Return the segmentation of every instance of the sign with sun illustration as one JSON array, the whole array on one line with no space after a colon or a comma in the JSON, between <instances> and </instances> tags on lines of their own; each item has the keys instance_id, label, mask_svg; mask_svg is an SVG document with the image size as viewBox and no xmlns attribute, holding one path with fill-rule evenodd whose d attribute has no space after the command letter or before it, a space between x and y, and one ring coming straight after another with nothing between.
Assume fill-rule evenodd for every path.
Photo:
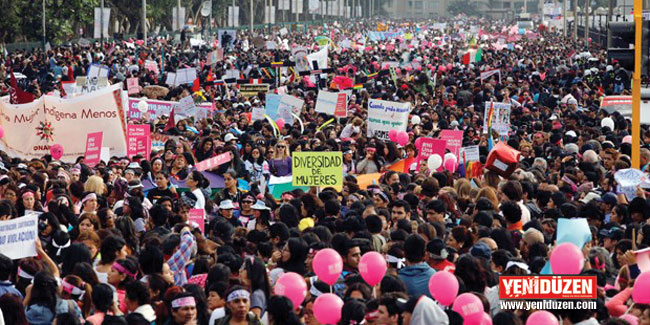
<instances>
[{"instance_id":1,"label":"sign with sun illustration","mask_svg":"<svg viewBox=\"0 0 650 325\"><path fill-rule=\"evenodd\" d=\"M40 122L38 127L36 127L37 133L41 140L44 140L48 142L53 141L54 129L51 124L50 122Z\"/></svg>"}]
</instances>

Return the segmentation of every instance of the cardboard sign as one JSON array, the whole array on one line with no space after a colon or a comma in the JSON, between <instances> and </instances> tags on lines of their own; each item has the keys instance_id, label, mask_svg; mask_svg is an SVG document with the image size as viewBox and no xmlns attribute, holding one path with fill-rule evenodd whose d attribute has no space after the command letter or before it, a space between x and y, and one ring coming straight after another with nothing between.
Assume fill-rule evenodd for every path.
<instances>
[{"instance_id":1,"label":"cardboard sign","mask_svg":"<svg viewBox=\"0 0 650 325\"><path fill-rule=\"evenodd\" d=\"M87 134L86 149L84 160L85 164L92 168L100 162L103 133L104 132L96 132Z\"/></svg>"},{"instance_id":2,"label":"cardboard sign","mask_svg":"<svg viewBox=\"0 0 650 325\"><path fill-rule=\"evenodd\" d=\"M193 226L198 226L198 227L203 235L205 232L205 213L204 209L190 209L188 219L188 223L193 224Z\"/></svg>"},{"instance_id":3,"label":"cardboard sign","mask_svg":"<svg viewBox=\"0 0 650 325\"><path fill-rule=\"evenodd\" d=\"M0 253L14 260L37 255L35 244L35 242L38 237L38 214L32 214L22 217L5 221L0 221Z\"/></svg>"},{"instance_id":4,"label":"cardboard sign","mask_svg":"<svg viewBox=\"0 0 650 325\"><path fill-rule=\"evenodd\" d=\"M158 100L146 99L148 107L148 111L146 112L150 121L154 120L158 117L162 115L167 115L169 116L173 107L177 106L178 102L164 101ZM135 98L128 98L128 119L133 119L137 120L143 117L143 115L138 108L138 103L143 99ZM194 105L197 106L197 111L201 112L211 110L211 103L202 103Z\"/></svg>"},{"instance_id":5,"label":"cardboard sign","mask_svg":"<svg viewBox=\"0 0 650 325\"><path fill-rule=\"evenodd\" d=\"M148 160L150 159L151 147L151 133L149 125L128 125L128 136L127 151L129 158L139 154L143 156Z\"/></svg>"},{"instance_id":6,"label":"cardboard sign","mask_svg":"<svg viewBox=\"0 0 650 325\"><path fill-rule=\"evenodd\" d=\"M270 85L268 84L243 84L241 85L240 86L240 92L242 96L246 97L250 97L257 96L259 92L261 92L265 93L269 91Z\"/></svg>"},{"instance_id":7,"label":"cardboard sign","mask_svg":"<svg viewBox=\"0 0 650 325\"><path fill-rule=\"evenodd\" d=\"M136 94L140 92L138 80L138 78L128 78L127 81L127 85L128 93L129 95L134 94Z\"/></svg>"},{"instance_id":8,"label":"cardboard sign","mask_svg":"<svg viewBox=\"0 0 650 325\"><path fill-rule=\"evenodd\" d=\"M462 146L463 131L459 130L441 130L439 138L442 140L446 141L446 146L448 150L453 153L458 159L459 151Z\"/></svg>"},{"instance_id":9,"label":"cardboard sign","mask_svg":"<svg viewBox=\"0 0 650 325\"><path fill-rule=\"evenodd\" d=\"M342 152L294 152L292 155L292 186L311 186L334 187L343 185L342 171L343 161Z\"/></svg>"},{"instance_id":10,"label":"cardboard sign","mask_svg":"<svg viewBox=\"0 0 650 325\"><path fill-rule=\"evenodd\" d=\"M160 73L158 65L156 61L151 60L147 60L146 59L144 68L155 73L156 75Z\"/></svg>"},{"instance_id":11,"label":"cardboard sign","mask_svg":"<svg viewBox=\"0 0 650 325\"><path fill-rule=\"evenodd\" d=\"M196 107L194 103L194 100L192 96L189 96L182 98L178 103L176 107L175 114L181 116L189 118L190 117L195 115L196 113Z\"/></svg>"},{"instance_id":12,"label":"cardboard sign","mask_svg":"<svg viewBox=\"0 0 650 325\"><path fill-rule=\"evenodd\" d=\"M253 107L251 117L252 121L263 120L265 115L266 111L264 107Z\"/></svg>"},{"instance_id":13,"label":"cardboard sign","mask_svg":"<svg viewBox=\"0 0 650 325\"><path fill-rule=\"evenodd\" d=\"M388 135L389 131L393 129L400 131L405 131L408 123L409 114L411 110L411 104L407 102L405 103L371 99L368 104L368 113L367 136L370 137L377 137L383 140L389 140Z\"/></svg>"},{"instance_id":14,"label":"cardboard sign","mask_svg":"<svg viewBox=\"0 0 650 325\"><path fill-rule=\"evenodd\" d=\"M342 92L338 93L330 92L321 90L319 91L315 108L315 111L325 113L329 115L333 115L337 117L347 117L347 94Z\"/></svg>"},{"instance_id":15,"label":"cardboard sign","mask_svg":"<svg viewBox=\"0 0 650 325\"><path fill-rule=\"evenodd\" d=\"M287 94L283 94L280 98L280 102L277 108L277 113L284 121L290 125L294 123L294 117L292 114L299 116L302 110L304 104L304 100Z\"/></svg>"},{"instance_id":16,"label":"cardboard sign","mask_svg":"<svg viewBox=\"0 0 650 325\"><path fill-rule=\"evenodd\" d=\"M423 138L417 158L418 162L417 168L419 170L422 163L427 163L427 159L434 154L438 154L444 161L446 142L445 140L429 138ZM441 165L438 170L442 169Z\"/></svg>"},{"instance_id":17,"label":"cardboard sign","mask_svg":"<svg viewBox=\"0 0 650 325\"><path fill-rule=\"evenodd\" d=\"M203 171L211 169L218 167L223 164L229 162L232 158L231 154L230 152L226 152L224 153L216 156L202 161L196 164L195 167L197 171Z\"/></svg>"},{"instance_id":18,"label":"cardboard sign","mask_svg":"<svg viewBox=\"0 0 650 325\"><path fill-rule=\"evenodd\" d=\"M487 133L488 127L488 117L491 105L493 107L492 122L492 130L495 130L501 136L509 135L508 134L510 130L510 118L511 104L507 103L485 102L485 108L483 129L483 133Z\"/></svg>"},{"instance_id":19,"label":"cardboard sign","mask_svg":"<svg viewBox=\"0 0 650 325\"><path fill-rule=\"evenodd\" d=\"M465 163L475 161L480 161L480 155L479 146L477 145L472 145L474 146L462 147L460 148L459 153L458 159L459 163L461 161Z\"/></svg>"}]
</instances>

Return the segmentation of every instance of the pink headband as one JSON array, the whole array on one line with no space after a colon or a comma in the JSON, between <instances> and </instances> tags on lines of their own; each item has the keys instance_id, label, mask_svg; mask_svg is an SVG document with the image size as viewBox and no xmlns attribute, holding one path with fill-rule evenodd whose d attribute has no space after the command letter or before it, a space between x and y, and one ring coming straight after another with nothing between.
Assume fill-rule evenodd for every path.
<instances>
[{"instance_id":1,"label":"pink headband","mask_svg":"<svg viewBox=\"0 0 650 325\"><path fill-rule=\"evenodd\" d=\"M294 199L294 196L290 194L286 193L281 195L281 199L285 199L292 200Z\"/></svg>"},{"instance_id":2,"label":"pink headband","mask_svg":"<svg viewBox=\"0 0 650 325\"><path fill-rule=\"evenodd\" d=\"M83 206L85 202L92 199L97 200L97 197L95 193L89 193L82 199L81 203Z\"/></svg>"},{"instance_id":3,"label":"pink headband","mask_svg":"<svg viewBox=\"0 0 650 325\"><path fill-rule=\"evenodd\" d=\"M30 191L28 191L22 194L22 198L33 197L34 197L34 193Z\"/></svg>"},{"instance_id":4,"label":"pink headband","mask_svg":"<svg viewBox=\"0 0 650 325\"><path fill-rule=\"evenodd\" d=\"M187 296L189 297L184 297L173 300L171 303L172 308L179 308L187 306L196 306L195 299L191 296Z\"/></svg>"},{"instance_id":5,"label":"pink headband","mask_svg":"<svg viewBox=\"0 0 650 325\"><path fill-rule=\"evenodd\" d=\"M136 274L132 273L129 271L122 265L117 262L114 262L112 266L114 269L123 274L125 274L134 278L135 280L136 278Z\"/></svg>"},{"instance_id":6,"label":"pink headband","mask_svg":"<svg viewBox=\"0 0 650 325\"><path fill-rule=\"evenodd\" d=\"M85 294L85 290L83 290L69 283L63 279L61 282L62 287L65 292L71 295L76 295L81 296L78 298L82 300L83 294Z\"/></svg>"}]
</instances>

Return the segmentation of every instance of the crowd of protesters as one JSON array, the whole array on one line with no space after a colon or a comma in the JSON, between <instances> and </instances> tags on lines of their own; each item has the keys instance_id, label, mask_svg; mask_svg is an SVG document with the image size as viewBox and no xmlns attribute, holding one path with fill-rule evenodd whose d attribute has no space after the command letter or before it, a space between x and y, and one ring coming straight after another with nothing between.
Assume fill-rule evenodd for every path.
<instances>
[{"instance_id":1,"label":"crowd of protesters","mask_svg":"<svg viewBox=\"0 0 650 325\"><path fill-rule=\"evenodd\" d=\"M586 258L582 273L597 276L597 309L549 310L564 324L650 324L650 306L632 302L632 288L639 272L634 251L650 245L650 194L639 188L633 201L617 191L614 172L631 167L630 121L617 113L610 114L599 107L601 97L629 93L629 73L606 59L606 52L596 44L582 44L544 27L534 28L535 37L518 37L503 48L496 38L470 34L471 25L489 34L507 33L513 22L460 17L447 21L446 29L432 29L433 21L387 21L388 30L405 30L432 46L399 46L404 39L371 41L363 37L377 28L378 20L342 21L280 35L277 28L263 32L266 41L281 38L275 51L254 47L252 34L240 30L232 48L225 50L223 61L207 65L211 45L198 47L161 38L136 46L94 44L89 47L63 46L44 51L10 53L0 60L2 96L9 94L11 72L24 74L23 88L37 97L60 89L60 82L84 76L91 62L109 66L111 84L136 76L142 86L158 85L169 91L153 99L177 101L190 94L216 105L207 119L175 119L170 127L169 116L133 122L151 125L151 131L175 136L162 150L151 152L151 159L114 157L89 169L81 157L72 165L45 157L28 161L0 152L0 221L38 213L37 256L13 260L0 254L0 308L5 324L319 324L313 312L314 301L324 293L335 292L344 302L339 324L463 324L463 316L431 298L427 283L435 272L453 272L460 286L459 293L471 292L480 298L493 324L524 324L534 310L500 310L497 276L539 274L550 257L559 218L587 218L592 238L582 247ZM485 101L511 103L510 134L494 137L522 153L516 171L505 178L483 168L470 178L457 171L430 171L426 163L398 172L389 169L392 163L417 155L415 139L438 136L441 130L463 130L462 146L479 145L480 162L485 164L491 144L483 128ZM246 78L266 78L264 70L247 67L255 63L291 61L291 47L298 45L316 49L315 35L331 37L329 65L336 70L320 83L286 72L269 91L282 87L290 94L306 100L298 121L279 130L267 120L251 121L251 110L265 105L264 94L244 98L234 84L217 84L227 69L238 68ZM343 151L343 188L293 189L276 198L270 193L268 179L292 174L291 154L300 151ZM352 90L347 116L322 127L332 117L314 110L319 89L337 88L329 82L339 74L359 79L380 70L384 61L418 62L421 68L400 68L395 79L385 73ZM406 146L367 135L367 105L370 98L411 103L412 110ZM332 288L316 277L311 263L316 253L325 248L335 249L343 259L343 273ZM359 257L372 250L385 255L388 271L378 286L371 287L359 276ZM298 307L287 298L273 294L275 282L288 271L304 277L309 293ZM224 178L224 188L212 188L205 174L192 168L197 162L230 151L233 159L212 171ZM164 75L184 66L196 67L201 88L166 86ZM642 128L641 166L645 173L650 162L650 129ZM464 65L462 57L471 42L482 49L482 60ZM190 209L205 209L205 232L188 220ZM378 182L360 187L356 177L367 173L383 173ZM159 75L143 68L146 60L159 62ZM499 68L500 74L480 81L480 72ZM600 125L606 116L614 120L614 127ZM172 180L183 180L188 188L173 187ZM339 46L346 39L356 43L349 47ZM146 190L143 181L156 185Z\"/></svg>"}]
</instances>

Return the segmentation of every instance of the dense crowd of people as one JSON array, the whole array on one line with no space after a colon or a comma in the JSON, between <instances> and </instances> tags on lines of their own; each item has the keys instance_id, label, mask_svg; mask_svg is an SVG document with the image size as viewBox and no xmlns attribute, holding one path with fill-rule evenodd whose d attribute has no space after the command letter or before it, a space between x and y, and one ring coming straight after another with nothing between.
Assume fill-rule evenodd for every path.
<instances>
[{"instance_id":1,"label":"dense crowd of people","mask_svg":"<svg viewBox=\"0 0 650 325\"><path fill-rule=\"evenodd\" d=\"M192 47L187 40L150 39L148 45L102 44L59 46L50 50L16 51L0 59L1 95L9 95L11 71L25 76L18 85L35 96L62 91L61 83L84 75L92 62L109 66L111 84L136 77L148 98L175 101L187 96L214 103L215 109L205 119L158 116L130 122L149 125L153 133L175 136L147 159L141 156L113 157L90 169L80 156L75 163L62 163L49 156L28 161L0 152L0 221L38 213L37 256L15 260L0 254L0 308L6 324L319 324L313 308L316 298L332 291L344 301L339 324L463 324L463 315L433 299L427 283L436 272L451 272L459 283L459 294L469 292L479 297L493 324L524 324L534 310L502 310L498 299L498 275L541 274L554 245L559 219L586 218L592 235L582 248L585 258L582 274L597 275L597 309L549 310L564 324L650 324L650 306L632 302L632 288L640 271L634 252L650 245L649 194L639 187L633 200L617 190L614 172L631 167L630 120L599 108L602 96L630 93L630 73L606 59L606 52L597 44L583 44L543 26L523 35L508 34L513 23L460 16L448 21L387 21L386 29L405 31L420 43L415 45L401 36L372 42L366 35L377 30L377 20L341 21L280 34L278 27L263 32L264 40L278 40L274 51L252 44L257 37L242 29L220 62L207 64L212 45ZM303 151L342 151L344 180L342 188L291 188L274 198L269 179L292 175L292 153ZM391 165L419 154L414 142L421 137L438 137L442 130L463 130L462 146L479 145L479 169L430 170L426 161L395 172ZM236 85L219 83L228 69L240 69L243 79L276 78L270 92L280 89L306 101L298 119L279 128L268 120L250 121L253 108L265 106L265 94L244 98ZM404 145L367 135L367 106L370 98L412 103L407 129L410 140ZM335 70L325 78L295 75L292 69L262 70L250 64L292 61L291 47L304 46L317 51L315 36L330 37L329 67ZM341 74L354 80L346 118L335 119L314 109L319 90L341 90L332 80ZM522 154L515 171L506 178L483 167L494 142L501 141ZM343 271L332 287L316 277L312 262L318 251L332 247L343 259ZM483 132L486 102L511 103L510 133L493 136ZM384 256L389 270L377 286L369 286L358 273L361 255L375 250ZM278 279L286 272L299 273L309 289L300 305L274 293ZM209 172L223 177L224 188L213 188L207 175L192 168L197 163L226 152L231 152L233 159ZM165 75L183 67L196 67L200 85L166 86ZM641 165L645 173L650 162L650 129L642 128ZM396 77L382 73L368 79L388 61L400 62ZM191 208L205 210L204 232L197 224L188 222ZM462 57L469 48L481 48L481 59L466 65ZM356 178L370 173L382 173L377 182L360 185ZM159 74L144 68L146 60L159 63ZM146 86L160 86L168 91L146 94ZM494 69L501 72L481 81L480 73ZM613 127L600 125L606 117L614 121ZM443 28L432 28L438 22L447 22ZM184 180L185 189L173 185Z\"/></svg>"}]
</instances>

